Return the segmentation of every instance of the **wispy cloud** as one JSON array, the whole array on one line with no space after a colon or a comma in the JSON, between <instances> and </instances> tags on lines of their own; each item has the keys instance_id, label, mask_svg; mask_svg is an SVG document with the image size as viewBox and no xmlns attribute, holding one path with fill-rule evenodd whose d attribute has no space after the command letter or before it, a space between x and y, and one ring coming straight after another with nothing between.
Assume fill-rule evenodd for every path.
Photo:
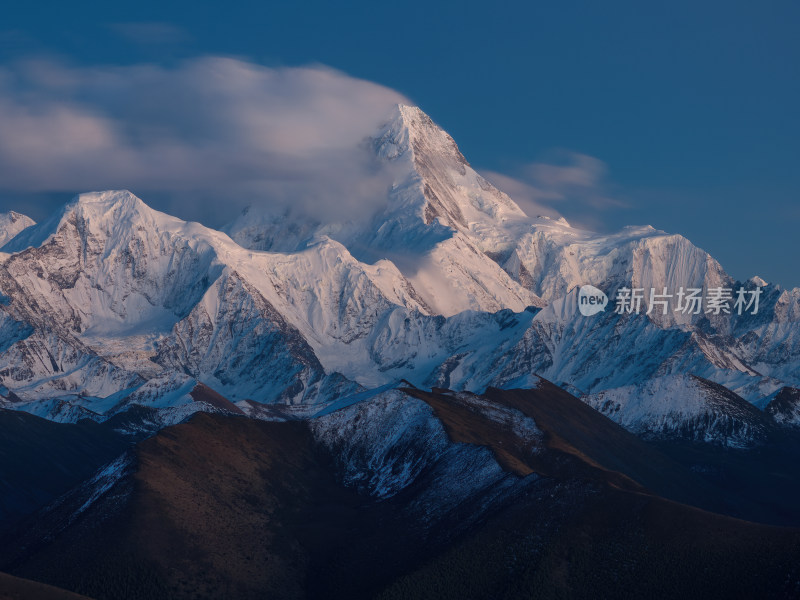
<instances>
[{"instance_id":1,"label":"wispy cloud","mask_svg":"<svg viewBox=\"0 0 800 600\"><path fill-rule=\"evenodd\" d=\"M489 180L512 197L529 216L559 216L564 213L573 224L596 229L602 227L602 212L614 209L627 208L628 204L616 196L613 185L609 182L607 165L602 160L585 154L564 150L550 152L549 159L528 164L516 169L510 175L491 171L481 171Z\"/></svg>"},{"instance_id":2,"label":"wispy cloud","mask_svg":"<svg viewBox=\"0 0 800 600\"><path fill-rule=\"evenodd\" d=\"M547 216L555 218L562 216L551 204L562 199L560 195L536 186L519 178L512 177L495 171L482 170L481 174L494 185L512 198L528 216L534 217L539 216Z\"/></svg>"},{"instance_id":3,"label":"wispy cloud","mask_svg":"<svg viewBox=\"0 0 800 600\"><path fill-rule=\"evenodd\" d=\"M571 200L583 203L598 209L626 207L626 203L608 194L609 183L606 178L608 170L606 163L599 159L585 154L563 150L555 153L555 162L537 162L524 167L522 176L562 200Z\"/></svg>"},{"instance_id":4,"label":"wispy cloud","mask_svg":"<svg viewBox=\"0 0 800 600\"><path fill-rule=\"evenodd\" d=\"M203 57L169 68L147 64L121 67L74 67L51 61L24 61L0 69L0 190L7 195L71 190L76 191L126 187L150 200L153 193L165 199L161 207L192 218L200 218L220 224L249 204L260 203L298 208L324 216L326 212L360 213L384 196L387 183L375 170L360 142L374 130L396 102L409 102L396 91L323 67L273 69L233 58Z\"/></svg>"}]
</instances>

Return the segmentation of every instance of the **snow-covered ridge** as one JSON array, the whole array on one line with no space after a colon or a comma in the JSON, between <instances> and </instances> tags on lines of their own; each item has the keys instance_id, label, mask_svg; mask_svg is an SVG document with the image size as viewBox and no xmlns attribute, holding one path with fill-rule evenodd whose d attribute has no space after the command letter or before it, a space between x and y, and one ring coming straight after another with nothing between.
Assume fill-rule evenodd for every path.
<instances>
[{"instance_id":1,"label":"snow-covered ridge","mask_svg":"<svg viewBox=\"0 0 800 600\"><path fill-rule=\"evenodd\" d=\"M631 431L646 437L688 439L696 441L713 442L732 447L749 447L763 440L769 426L769 421L763 413L740 397L724 387L704 379L689 375L676 375L652 379L641 384L609 390L582 397L583 401Z\"/></svg>"},{"instance_id":2,"label":"snow-covered ridge","mask_svg":"<svg viewBox=\"0 0 800 600\"><path fill-rule=\"evenodd\" d=\"M192 403L189 393L199 381L234 402L244 411L256 415L264 403L320 405L406 379L421 386L480 392L487 387L531 387L542 376L577 393L595 394L670 377L671 386L698 386L682 377L690 373L724 386L752 403L800 380L800 292L753 280L763 291L758 316L615 315L610 311L587 319L577 311L576 286L591 283L611 293L619 284L641 287L709 287L735 284L714 259L684 238L647 227L630 227L610 236L575 229L562 219L530 218L471 168L451 138L417 108L401 107L369 139L369 146L394 176L383 211L359 230L340 224L284 221L278 214L261 221L255 214L223 233L155 211L129 191L108 191L80 195L46 221L23 228L3 248L0 260L0 392L9 405L58 420L103 419L132 406L179 407ZM8 235L29 222L18 216Z\"/></svg>"},{"instance_id":3,"label":"snow-covered ridge","mask_svg":"<svg viewBox=\"0 0 800 600\"><path fill-rule=\"evenodd\" d=\"M490 450L485 447L451 441L442 423L429 405L398 390L389 390L310 420L309 424L316 439L336 457L338 474L345 484L380 499L390 498L424 478L430 488L412 508L423 520L449 510L478 493L491 491L495 498L524 483L518 476L504 471ZM531 420L509 409L482 405L479 409L486 416L506 424L522 439L534 446L540 445L542 434Z\"/></svg>"},{"instance_id":4,"label":"snow-covered ridge","mask_svg":"<svg viewBox=\"0 0 800 600\"><path fill-rule=\"evenodd\" d=\"M388 261L372 265L359 264L341 245L325 238L302 252L289 255L249 251L239 246L224 234L153 211L129 192L107 192L80 196L56 216L15 239L9 249L13 252L0 267L0 282L10 303L2 308L12 323L28 323L36 330L57 329L60 338L88 355L99 354L132 376L158 374L159 366L188 372L213 384L240 379L234 371L222 372L197 355L197 333L220 326L228 334L240 319L243 303L256 303L256 321L275 327L281 344L294 339L287 348L294 359L313 368L312 381L326 376L309 343L318 350L333 345L346 345L365 334L380 313L399 307L414 311L427 311L412 288ZM36 389L36 394L57 395L65 387L48 376L50 390ZM184 362L178 367L169 348L179 341ZM252 329L240 333L254 338L248 350L265 344ZM281 398L284 391L265 390L259 401ZM307 381L286 398L303 397ZM242 398L232 386L220 390L235 398ZM270 345L270 356L283 361L283 355ZM216 358L236 361L235 353ZM119 351L120 341L124 339L125 353ZM11 341L11 350L24 340ZM231 340L234 348L245 339ZM216 346L202 352L217 352ZM214 343L222 339L214 333ZM59 364L49 371L60 371Z\"/></svg>"}]
</instances>

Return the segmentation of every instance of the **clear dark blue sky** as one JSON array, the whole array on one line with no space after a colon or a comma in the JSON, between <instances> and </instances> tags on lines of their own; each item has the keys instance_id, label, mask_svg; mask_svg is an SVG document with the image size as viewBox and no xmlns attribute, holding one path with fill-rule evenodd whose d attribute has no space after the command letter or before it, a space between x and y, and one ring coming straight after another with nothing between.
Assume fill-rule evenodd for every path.
<instances>
[{"instance_id":1,"label":"clear dark blue sky","mask_svg":"<svg viewBox=\"0 0 800 600\"><path fill-rule=\"evenodd\" d=\"M320 63L397 90L409 97L452 135L475 167L523 178L526 165L546 161L567 151L596 157L608 166L601 192L626 204L597 211L591 219L607 229L642 223L685 235L718 258L732 275L741 279L756 274L785 286L800 286L800 166L800 3L793 0L740 1L604 2L589 1L496 3L438 2L155 2L41 2L4 6L0 34L0 57L5 62L32 55L51 55L79 65L98 64L169 63L204 54L236 55L269 66L293 66ZM569 218L580 220L587 204L565 200L555 207ZM113 24L162 23L145 28L139 44Z\"/></svg>"}]
</instances>

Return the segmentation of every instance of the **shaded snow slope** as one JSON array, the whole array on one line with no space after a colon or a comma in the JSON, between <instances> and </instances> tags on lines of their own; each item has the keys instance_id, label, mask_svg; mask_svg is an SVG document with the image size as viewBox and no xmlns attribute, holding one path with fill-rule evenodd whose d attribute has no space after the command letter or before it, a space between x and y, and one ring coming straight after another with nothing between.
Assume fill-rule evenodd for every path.
<instances>
[{"instance_id":1,"label":"shaded snow slope","mask_svg":"<svg viewBox=\"0 0 800 600\"><path fill-rule=\"evenodd\" d=\"M740 397L719 385L698 377L689 375L674 375L653 379L638 385L618 388L583 397L583 401L634 433L647 437L673 439L689 439L694 441L715 442L731 447L748 447L764 440L769 426L769 421L763 413Z\"/></svg>"}]
</instances>

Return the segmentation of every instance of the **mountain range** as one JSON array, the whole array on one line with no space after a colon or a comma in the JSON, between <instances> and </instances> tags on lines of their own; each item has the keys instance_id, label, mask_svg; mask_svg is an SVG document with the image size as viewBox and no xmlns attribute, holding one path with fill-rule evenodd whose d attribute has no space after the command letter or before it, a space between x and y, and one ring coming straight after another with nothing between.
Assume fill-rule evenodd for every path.
<instances>
[{"instance_id":1,"label":"mountain range","mask_svg":"<svg viewBox=\"0 0 800 600\"><path fill-rule=\"evenodd\" d=\"M156 211L128 190L82 193L41 224L15 212L0 215L0 431L2 570L93 597L262 597L266 589L278 597L531 597L590 597L593 592L655 598L667 580L671 595L731 597L766 589L776 597L800 595L800 513L792 499L800 488L800 292L761 280L735 281L714 258L682 236L643 226L603 235L573 227L564 219L530 216L471 167L451 137L418 108L399 105L362 144L372 166L391 181L374 211L337 220L288 209L253 206L219 231ZM579 290L588 284L605 292L611 302L624 290L740 289L758 296L757 311L606 310L586 317L579 308ZM669 578L659 569L708 574L696 587Z\"/></svg>"}]
</instances>

